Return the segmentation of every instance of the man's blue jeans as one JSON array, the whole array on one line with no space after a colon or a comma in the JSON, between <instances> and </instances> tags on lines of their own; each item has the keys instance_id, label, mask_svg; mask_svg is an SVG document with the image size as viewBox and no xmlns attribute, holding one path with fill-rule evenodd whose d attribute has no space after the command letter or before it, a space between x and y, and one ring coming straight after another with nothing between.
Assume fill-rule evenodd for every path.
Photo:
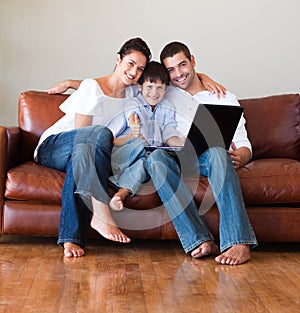
<instances>
[{"instance_id":1,"label":"man's blue jeans","mask_svg":"<svg viewBox=\"0 0 300 313\"><path fill-rule=\"evenodd\" d=\"M234 245L241 244L251 245L252 247L257 245L257 241L246 212L238 177L234 168L229 154L223 148L210 148L201 155L199 159L199 173L207 177L215 199L220 215L220 248L222 252ZM214 240L204 221L190 191L183 181L181 176L180 169L176 161L164 151L160 150L156 150L149 155L146 162L146 167L149 174L157 191L169 214L186 254L191 251L206 241Z\"/></svg>"},{"instance_id":2,"label":"man's blue jeans","mask_svg":"<svg viewBox=\"0 0 300 313\"><path fill-rule=\"evenodd\" d=\"M62 244L66 242L72 242L84 247L86 242L86 237L92 213L91 196L107 204L109 200L107 192L107 182L110 170L111 156L111 152L113 144L113 136L110 130L102 126L89 126L51 136L45 139L38 151L38 161L41 165L45 166L66 172L62 193L62 208L59 227L58 244Z\"/></svg>"}]
</instances>

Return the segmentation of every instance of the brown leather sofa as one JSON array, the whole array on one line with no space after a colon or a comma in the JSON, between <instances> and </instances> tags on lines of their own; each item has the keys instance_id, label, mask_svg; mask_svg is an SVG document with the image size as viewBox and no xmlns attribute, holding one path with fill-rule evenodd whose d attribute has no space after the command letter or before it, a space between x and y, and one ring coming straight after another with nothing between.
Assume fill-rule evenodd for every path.
<instances>
[{"instance_id":1,"label":"brown leather sofa","mask_svg":"<svg viewBox=\"0 0 300 313\"><path fill-rule=\"evenodd\" d=\"M299 94L287 94L239 101L245 108L244 112L247 122L248 134L253 146L253 160L238 172L248 213L259 241L263 242L295 242L300 241L300 101ZM63 115L58 106L68 95L49 95L42 92L28 91L21 94L19 100L19 127L0 127L0 215L1 235L14 235L57 236L61 208L61 191L65 173L38 165L33 162L33 151L42 132ZM142 187L138 195L128 198L125 203L126 209L121 212L113 213L117 223L131 238L148 239L178 239L172 224L152 185L148 183ZM191 177L187 178L188 185L196 185L195 199L200 205L208 185L206 177ZM205 214L205 218L213 234L218 238L218 210L214 207ZM115 191L110 185L109 190L111 194ZM98 235L92 230L90 236Z\"/></svg>"}]
</instances>

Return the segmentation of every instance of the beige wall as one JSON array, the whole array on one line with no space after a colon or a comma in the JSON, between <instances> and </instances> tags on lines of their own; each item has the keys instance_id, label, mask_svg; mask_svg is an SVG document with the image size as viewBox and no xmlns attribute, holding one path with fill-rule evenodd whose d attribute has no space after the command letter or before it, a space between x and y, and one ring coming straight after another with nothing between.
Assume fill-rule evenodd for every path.
<instances>
[{"instance_id":1,"label":"beige wall","mask_svg":"<svg viewBox=\"0 0 300 313\"><path fill-rule=\"evenodd\" d=\"M17 125L17 99L20 92L29 89L42 90L66 78L76 78L93 77L108 74L113 68L115 54L125 39L135 36L141 36L148 42L153 52L154 59L158 59L161 48L169 41L179 40L188 44L196 58L198 71L209 73L214 78L225 85L240 98L261 96L300 91L300 20L299 16L300 0L260 0L244 1L238 0L192 1L172 0L118 0L51 0L0 0L0 68L1 72L0 93L0 125Z\"/></svg>"}]
</instances>

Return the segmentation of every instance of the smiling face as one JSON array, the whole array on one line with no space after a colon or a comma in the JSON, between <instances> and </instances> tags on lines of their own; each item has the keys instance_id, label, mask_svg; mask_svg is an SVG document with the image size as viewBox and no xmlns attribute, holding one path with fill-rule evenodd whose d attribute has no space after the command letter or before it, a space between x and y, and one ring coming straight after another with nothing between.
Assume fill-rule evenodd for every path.
<instances>
[{"instance_id":1,"label":"smiling face","mask_svg":"<svg viewBox=\"0 0 300 313\"><path fill-rule=\"evenodd\" d=\"M144 99L147 103L153 107L160 103L165 94L166 90L166 85L164 84L160 81L155 82L145 81L142 85L138 86Z\"/></svg>"},{"instance_id":2,"label":"smiling face","mask_svg":"<svg viewBox=\"0 0 300 313\"><path fill-rule=\"evenodd\" d=\"M124 85L128 86L137 83L137 82L141 75L146 65L147 61L145 55L140 52L136 51L132 51L132 52L126 55L121 59L119 53L117 56L116 61L117 65L115 70L120 76L120 78L124 84Z\"/></svg>"},{"instance_id":3,"label":"smiling face","mask_svg":"<svg viewBox=\"0 0 300 313\"><path fill-rule=\"evenodd\" d=\"M163 62L168 71L171 83L176 86L182 89L186 90L191 87L195 79L196 75L194 67L195 65L194 57L192 55L190 61L183 52L179 52L171 57L168 57L163 60Z\"/></svg>"}]
</instances>

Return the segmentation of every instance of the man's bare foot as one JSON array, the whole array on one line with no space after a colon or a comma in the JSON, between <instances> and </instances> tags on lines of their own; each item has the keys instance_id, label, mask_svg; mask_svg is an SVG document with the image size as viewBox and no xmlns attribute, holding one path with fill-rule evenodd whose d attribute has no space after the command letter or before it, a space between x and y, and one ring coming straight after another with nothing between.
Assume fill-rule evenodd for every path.
<instances>
[{"instance_id":1,"label":"man's bare foot","mask_svg":"<svg viewBox=\"0 0 300 313\"><path fill-rule=\"evenodd\" d=\"M65 244L64 242L64 255L69 258L74 257L80 257L85 255L84 249L83 249L78 245L70 242L66 242Z\"/></svg>"},{"instance_id":2,"label":"man's bare foot","mask_svg":"<svg viewBox=\"0 0 300 313\"><path fill-rule=\"evenodd\" d=\"M246 262L250 259L250 246L248 245L235 245L220 255L215 258L215 261L224 265L237 265L242 264Z\"/></svg>"},{"instance_id":3,"label":"man's bare foot","mask_svg":"<svg viewBox=\"0 0 300 313\"><path fill-rule=\"evenodd\" d=\"M217 245L213 242L215 241L206 241L208 242L203 242L199 247L192 251L191 256L194 258L199 258L213 254L217 254L219 253L219 249Z\"/></svg>"},{"instance_id":4,"label":"man's bare foot","mask_svg":"<svg viewBox=\"0 0 300 313\"><path fill-rule=\"evenodd\" d=\"M123 208L123 202L121 196L115 195L114 195L110 202L110 208L115 211L121 211Z\"/></svg>"}]
</instances>

